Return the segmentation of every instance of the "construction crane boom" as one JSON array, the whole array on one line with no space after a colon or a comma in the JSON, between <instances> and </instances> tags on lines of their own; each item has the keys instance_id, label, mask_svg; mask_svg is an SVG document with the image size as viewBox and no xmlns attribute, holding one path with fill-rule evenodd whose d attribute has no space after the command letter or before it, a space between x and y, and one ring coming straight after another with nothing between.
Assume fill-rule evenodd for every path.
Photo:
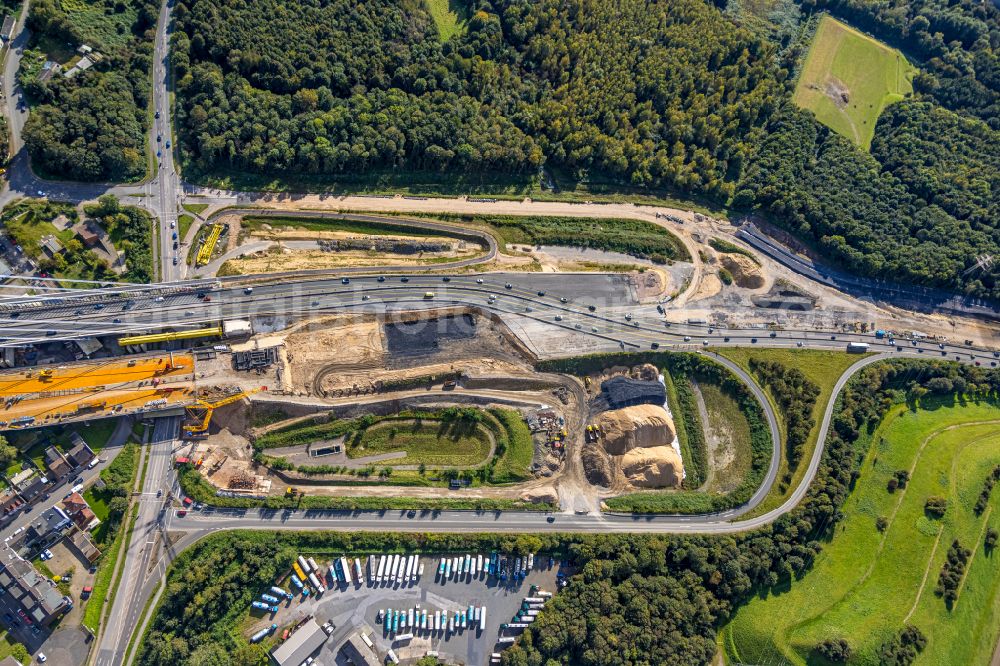
<instances>
[{"instance_id":1,"label":"construction crane boom","mask_svg":"<svg viewBox=\"0 0 1000 666\"><path fill-rule=\"evenodd\" d=\"M183 427L185 437L195 437L207 431L213 414L214 410L226 406L258 392L267 390L266 386L238 392L215 402L209 402L199 399L195 404L188 407L188 412L193 421Z\"/></svg>"}]
</instances>

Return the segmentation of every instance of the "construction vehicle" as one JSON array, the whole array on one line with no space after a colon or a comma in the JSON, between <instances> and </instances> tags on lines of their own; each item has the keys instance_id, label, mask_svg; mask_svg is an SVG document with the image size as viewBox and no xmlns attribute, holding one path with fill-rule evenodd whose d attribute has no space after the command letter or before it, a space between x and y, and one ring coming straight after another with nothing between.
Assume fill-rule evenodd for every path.
<instances>
[{"instance_id":1,"label":"construction vehicle","mask_svg":"<svg viewBox=\"0 0 1000 666\"><path fill-rule=\"evenodd\" d=\"M53 369L44 369L39 372L39 380L50 380L53 376Z\"/></svg>"},{"instance_id":2,"label":"construction vehicle","mask_svg":"<svg viewBox=\"0 0 1000 666\"><path fill-rule=\"evenodd\" d=\"M239 392L212 403L200 399L186 409L192 421L184 426L183 430L185 438L195 438L207 436L207 432L214 410L228 405L261 391L267 391L267 386Z\"/></svg>"},{"instance_id":3,"label":"construction vehicle","mask_svg":"<svg viewBox=\"0 0 1000 666\"><path fill-rule=\"evenodd\" d=\"M223 230L223 226L219 224L213 224L207 238L197 254L196 261L196 266L202 266L206 264L210 261L218 240Z\"/></svg>"}]
</instances>

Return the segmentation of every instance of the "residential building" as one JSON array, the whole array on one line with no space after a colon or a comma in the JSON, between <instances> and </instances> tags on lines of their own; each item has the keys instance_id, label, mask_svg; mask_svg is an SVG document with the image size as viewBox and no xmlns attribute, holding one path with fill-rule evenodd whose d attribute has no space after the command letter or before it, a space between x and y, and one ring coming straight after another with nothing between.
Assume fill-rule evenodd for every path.
<instances>
[{"instance_id":1,"label":"residential building","mask_svg":"<svg viewBox=\"0 0 1000 666\"><path fill-rule=\"evenodd\" d=\"M72 446L65 454L68 463L75 469L88 465L94 459L95 454L89 446L78 433L74 432L71 437Z\"/></svg>"},{"instance_id":2,"label":"residential building","mask_svg":"<svg viewBox=\"0 0 1000 666\"><path fill-rule=\"evenodd\" d=\"M5 15L0 29L0 40L8 42L13 38L13 34L16 27L16 18L12 15Z\"/></svg>"},{"instance_id":3,"label":"residential building","mask_svg":"<svg viewBox=\"0 0 1000 666\"><path fill-rule=\"evenodd\" d=\"M0 552L0 588L3 592L3 600L16 611L20 617L34 625L48 625L72 607L72 601L58 592L54 582L41 575L34 567L11 548L5 546Z\"/></svg>"},{"instance_id":4,"label":"residential building","mask_svg":"<svg viewBox=\"0 0 1000 666\"><path fill-rule=\"evenodd\" d=\"M71 468L62 453L58 451L55 447L50 445L45 451L45 457L46 465L54 480L63 479L71 472Z\"/></svg>"},{"instance_id":5,"label":"residential building","mask_svg":"<svg viewBox=\"0 0 1000 666\"><path fill-rule=\"evenodd\" d=\"M61 244L53 235L49 235L42 238L41 246L44 252L51 258L55 258L63 249Z\"/></svg>"},{"instance_id":6,"label":"residential building","mask_svg":"<svg viewBox=\"0 0 1000 666\"><path fill-rule=\"evenodd\" d=\"M82 531L88 531L94 528L100 522L85 499L78 493L72 493L70 496L63 500L62 504L65 511L75 525Z\"/></svg>"},{"instance_id":7,"label":"residential building","mask_svg":"<svg viewBox=\"0 0 1000 666\"><path fill-rule=\"evenodd\" d=\"M57 505L44 512L25 529L24 536L20 542L23 546L23 550L28 552L40 550L49 547L61 539L65 530L73 523L65 511Z\"/></svg>"}]
</instances>

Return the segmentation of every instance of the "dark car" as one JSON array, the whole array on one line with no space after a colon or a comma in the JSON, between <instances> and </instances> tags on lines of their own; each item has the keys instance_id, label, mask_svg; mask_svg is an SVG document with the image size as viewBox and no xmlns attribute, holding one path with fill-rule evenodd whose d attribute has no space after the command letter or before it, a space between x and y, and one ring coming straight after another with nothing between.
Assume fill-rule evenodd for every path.
<instances>
[{"instance_id":1,"label":"dark car","mask_svg":"<svg viewBox=\"0 0 1000 666\"><path fill-rule=\"evenodd\" d=\"M548 523L552 523L555 521L555 517L550 515L546 519Z\"/></svg>"},{"instance_id":2,"label":"dark car","mask_svg":"<svg viewBox=\"0 0 1000 666\"><path fill-rule=\"evenodd\" d=\"M405 277L402 277L400 281L404 283L405 283L409 282L409 278L404 276Z\"/></svg>"},{"instance_id":3,"label":"dark car","mask_svg":"<svg viewBox=\"0 0 1000 666\"><path fill-rule=\"evenodd\" d=\"M450 282L451 278L447 276L446 276L442 278L443 282Z\"/></svg>"},{"instance_id":4,"label":"dark car","mask_svg":"<svg viewBox=\"0 0 1000 666\"><path fill-rule=\"evenodd\" d=\"M651 349L653 349L655 350L659 348L659 343L655 342L651 343Z\"/></svg>"},{"instance_id":5,"label":"dark car","mask_svg":"<svg viewBox=\"0 0 1000 666\"><path fill-rule=\"evenodd\" d=\"M589 305L588 308L588 310L592 312L596 311L596 306L594 305Z\"/></svg>"},{"instance_id":6,"label":"dark car","mask_svg":"<svg viewBox=\"0 0 1000 666\"><path fill-rule=\"evenodd\" d=\"M379 276L377 279L378 282L384 282L386 278L384 277L386 276Z\"/></svg>"},{"instance_id":7,"label":"dark car","mask_svg":"<svg viewBox=\"0 0 1000 666\"><path fill-rule=\"evenodd\" d=\"M538 291L537 294L540 298L541 297L545 296L545 292L543 291Z\"/></svg>"},{"instance_id":8,"label":"dark car","mask_svg":"<svg viewBox=\"0 0 1000 666\"><path fill-rule=\"evenodd\" d=\"M343 279L342 277L341 283L346 285L350 283L350 279L346 277L344 277Z\"/></svg>"}]
</instances>

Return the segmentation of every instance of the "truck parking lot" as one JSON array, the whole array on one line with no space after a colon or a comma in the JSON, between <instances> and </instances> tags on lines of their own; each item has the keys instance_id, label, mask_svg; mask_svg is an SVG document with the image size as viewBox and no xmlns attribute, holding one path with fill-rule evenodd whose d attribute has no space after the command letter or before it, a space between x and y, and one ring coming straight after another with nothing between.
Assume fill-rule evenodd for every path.
<instances>
[{"instance_id":1,"label":"truck parking lot","mask_svg":"<svg viewBox=\"0 0 1000 666\"><path fill-rule=\"evenodd\" d=\"M491 654L502 651L533 617L518 628L501 628L520 614L537 615L537 610L527 612L525 598L539 599L542 594L546 600L558 589L560 563L545 556L533 557L533 568L522 575L513 575L514 565L509 563L505 580L486 572L486 564L480 564L480 573L475 573L478 555L470 554L472 565L467 573L463 566L465 555L415 556L410 580L404 575L373 580L369 572L368 558L360 558L363 583L359 582L353 558L347 559L353 580L334 582L335 573L344 570L337 559L328 569L321 563L319 567L324 592L305 596L300 593L281 603L276 613L265 613L261 618L260 627L275 623L280 627L294 625L311 615L320 623L332 622L336 628L315 657L315 663L326 665L346 663L345 658L338 653L342 644L355 633L365 634L373 643L380 662L392 652L402 663L420 658L430 652L450 661L467 664L491 664ZM441 562L456 563L463 573L439 574ZM435 616L439 611L453 628L442 622L440 629L433 629ZM296 593L298 588L288 580L284 587ZM488 562L491 555L483 553L481 562ZM426 629L421 619L425 612L427 616ZM467 615L463 629L461 619L463 612ZM373 563L370 570L377 573L378 566ZM470 607L476 610L472 616L468 615ZM393 618L398 619L398 626L393 627Z\"/></svg>"}]
</instances>

